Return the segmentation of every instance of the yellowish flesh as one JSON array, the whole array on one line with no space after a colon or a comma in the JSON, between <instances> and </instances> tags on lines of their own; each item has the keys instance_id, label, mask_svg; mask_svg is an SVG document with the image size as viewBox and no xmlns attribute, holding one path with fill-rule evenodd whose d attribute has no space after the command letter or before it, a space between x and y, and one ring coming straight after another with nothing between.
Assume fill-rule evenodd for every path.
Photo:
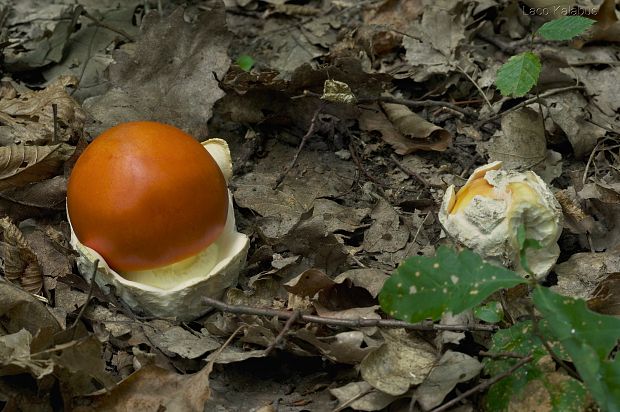
<instances>
[{"instance_id":1,"label":"yellowish flesh","mask_svg":"<svg viewBox=\"0 0 620 412\"><path fill-rule=\"evenodd\" d=\"M218 248L217 244L212 244L201 252L191 257L175 263L159 268L141 271L125 272L119 273L126 279L145 284L163 289L171 289L190 279L203 277L207 273L214 267L218 260Z\"/></svg>"},{"instance_id":2,"label":"yellowish flesh","mask_svg":"<svg viewBox=\"0 0 620 412\"><path fill-rule=\"evenodd\" d=\"M449 213L453 214L458 212L461 209L465 207L472 201L475 196L491 197L491 192L493 191L494 187L487 182L483 177L481 177L472 181L470 184L463 187L456 193L456 201L452 209Z\"/></svg>"}]
</instances>

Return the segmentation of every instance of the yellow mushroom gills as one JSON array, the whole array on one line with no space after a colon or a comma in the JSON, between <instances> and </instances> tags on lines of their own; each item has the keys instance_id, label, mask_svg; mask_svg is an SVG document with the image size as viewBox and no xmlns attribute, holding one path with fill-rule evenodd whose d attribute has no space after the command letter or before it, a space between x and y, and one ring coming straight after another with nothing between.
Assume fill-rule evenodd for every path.
<instances>
[{"instance_id":1,"label":"yellow mushroom gills","mask_svg":"<svg viewBox=\"0 0 620 412\"><path fill-rule=\"evenodd\" d=\"M456 193L453 185L449 187L444 196L439 215L440 221L450 236L487 259L511 268L526 277L527 273L521 266L519 260L519 244L517 238L518 227L524 225L527 238L536 240L542 245L540 249L529 248L526 253L528 266L537 278L544 278L554 265L559 255L559 249L557 242L562 230L562 215L560 206L545 182L532 171L521 172L501 170L502 162L494 162L476 169L463 187Z\"/></svg>"}]
</instances>

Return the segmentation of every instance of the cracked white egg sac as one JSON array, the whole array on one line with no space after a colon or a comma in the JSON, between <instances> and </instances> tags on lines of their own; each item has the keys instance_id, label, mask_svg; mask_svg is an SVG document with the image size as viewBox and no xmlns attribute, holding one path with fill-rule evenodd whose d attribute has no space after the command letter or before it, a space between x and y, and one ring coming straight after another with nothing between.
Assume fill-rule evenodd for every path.
<instances>
[{"instance_id":1,"label":"cracked white egg sac","mask_svg":"<svg viewBox=\"0 0 620 412\"><path fill-rule=\"evenodd\" d=\"M228 288L236 285L239 273L244 265L249 245L249 238L236 230L232 196L228 190L229 201L226 222L223 230L216 241L198 253L186 259L158 268L138 271L118 273L110 267L99 253L81 243L71 227L71 244L80 254L77 260L79 270L88 281L92 282L93 262L99 258L98 270L95 275L95 283L106 293L114 293L132 309L155 316L175 318L182 321L192 320L204 314L210 309L202 300L204 296L219 299ZM230 153L226 141L219 139L211 139L203 143L220 168L227 183L232 175L232 166Z\"/></svg>"},{"instance_id":2,"label":"cracked white egg sac","mask_svg":"<svg viewBox=\"0 0 620 412\"><path fill-rule=\"evenodd\" d=\"M524 225L526 238L538 241L542 248L527 248L526 253L527 265L537 279L545 278L555 263L560 252L557 242L562 230L562 215L561 208L550 189L542 179L532 171L520 172L501 169L502 162L494 162L476 169L462 188L455 192L454 186L450 186L445 193L439 213L439 219L448 235L484 258L510 268L527 277L527 272L520 264L517 233L520 226Z\"/></svg>"}]
</instances>

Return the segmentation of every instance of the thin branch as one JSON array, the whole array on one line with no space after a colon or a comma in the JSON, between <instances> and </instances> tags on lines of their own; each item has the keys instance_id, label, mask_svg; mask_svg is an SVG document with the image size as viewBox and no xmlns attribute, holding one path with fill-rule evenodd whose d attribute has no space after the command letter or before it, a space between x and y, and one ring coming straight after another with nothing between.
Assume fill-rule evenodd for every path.
<instances>
[{"instance_id":1,"label":"thin branch","mask_svg":"<svg viewBox=\"0 0 620 412\"><path fill-rule=\"evenodd\" d=\"M433 184L428 182L420 175L416 172L410 169L404 165L398 160L394 154L389 157L395 164L395 165L405 173L416 180L426 188L431 188L429 187L436 188L445 189L446 187L440 184Z\"/></svg>"},{"instance_id":2,"label":"thin branch","mask_svg":"<svg viewBox=\"0 0 620 412\"><path fill-rule=\"evenodd\" d=\"M314 323L335 326L339 326L351 328L370 327L402 328L409 330L437 330L460 331L482 331L493 332L499 328L495 325L478 324L472 325L447 325L435 324L429 321L414 324L409 322L387 319L373 319L359 318L355 319L333 318L301 314L296 323ZM203 298L204 303L220 311L236 314L255 315L274 317L281 319L289 319L294 316L294 312L269 308L261 308L239 305L230 305L218 300L206 297Z\"/></svg>"},{"instance_id":3,"label":"thin branch","mask_svg":"<svg viewBox=\"0 0 620 412\"><path fill-rule=\"evenodd\" d=\"M315 112L313 116L309 127L306 133L303 137L297 150L293 158L289 164L286 168L280 175L277 179L275 184L273 187L274 190L278 188L284 179L290 171L295 165L302 150L305 145L310 137L314 134L318 121L318 117L324 106L324 102L321 102Z\"/></svg>"},{"instance_id":4,"label":"thin branch","mask_svg":"<svg viewBox=\"0 0 620 412\"><path fill-rule=\"evenodd\" d=\"M93 266L92 273L90 279L91 283L88 295L85 302L73 323L69 329L74 329L73 338L75 337L75 333L77 329L75 329L83 315L93 295L95 284L96 276L98 271L99 259L97 259L93 262Z\"/></svg>"},{"instance_id":5,"label":"thin branch","mask_svg":"<svg viewBox=\"0 0 620 412\"><path fill-rule=\"evenodd\" d=\"M441 412L446 410L458 403L462 400L475 393L482 391L491 386L502 379L509 376L515 372L515 371L531 361L534 356L530 354L522 359L509 369L508 370L485 381L465 392L464 392L455 398L432 410L431 412Z\"/></svg>"},{"instance_id":6,"label":"thin branch","mask_svg":"<svg viewBox=\"0 0 620 412\"><path fill-rule=\"evenodd\" d=\"M285 323L282 329L278 335L272 343L267 347L265 351L265 355L268 355L283 339L286 334L291 328L294 323L300 318L301 314L300 310L295 310L292 315Z\"/></svg>"},{"instance_id":7,"label":"thin branch","mask_svg":"<svg viewBox=\"0 0 620 412\"><path fill-rule=\"evenodd\" d=\"M53 124L53 143L57 143L59 141L58 132L58 107L56 103L52 103Z\"/></svg>"},{"instance_id":8,"label":"thin branch","mask_svg":"<svg viewBox=\"0 0 620 412\"><path fill-rule=\"evenodd\" d=\"M370 99L359 99L357 103L362 103L378 101L380 102L398 104L412 108L427 107L446 107L468 116L474 116L476 112L470 109L462 107L456 104L442 101L428 100L412 100L392 97L390 96L379 96L378 98Z\"/></svg>"},{"instance_id":9,"label":"thin branch","mask_svg":"<svg viewBox=\"0 0 620 412\"><path fill-rule=\"evenodd\" d=\"M479 127L504 115L508 113L519 109L535 102L540 98L543 98L568 91L575 90L580 90L584 89L584 86L568 86L566 87L552 89L540 94L540 96L536 96L526 100L504 111L491 116L481 120L476 123L475 127Z\"/></svg>"},{"instance_id":10,"label":"thin branch","mask_svg":"<svg viewBox=\"0 0 620 412\"><path fill-rule=\"evenodd\" d=\"M464 108L457 104L442 101L428 100L413 100L391 97L393 96L380 96L372 98L359 98L356 103L361 104L379 102L390 103L403 105L411 108L428 107L432 107L449 108L457 112L470 116L474 116L476 112L468 108ZM290 98L293 99L298 99L306 97L312 97L321 98L323 95L308 90L304 90L303 94Z\"/></svg>"},{"instance_id":11,"label":"thin branch","mask_svg":"<svg viewBox=\"0 0 620 412\"><path fill-rule=\"evenodd\" d=\"M354 162L358 168L361 173L365 175L368 179L379 186L383 187L387 187L386 185L379 181L370 174L364 167L363 163L358 154L352 142L349 145L349 152L350 152Z\"/></svg>"},{"instance_id":12,"label":"thin branch","mask_svg":"<svg viewBox=\"0 0 620 412\"><path fill-rule=\"evenodd\" d=\"M96 25L107 29L120 35L124 37L131 42L133 42L136 40L134 38L123 30L112 26L104 22L99 20L87 12L86 10L82 9L81 11L81 15L92 21Z\"/></svg>"},{"instance_id":13,"label":"thin branch","mask_svg":"<svg viewBox=\"0 0 620 412\"><path fill-rule=\"evenodd\" d=\"M512 358L521 359L526 358L527 355L523 355L515 352L494 352L482 351L482 349L479 353L480 357L481 356L487 357L495 359L500 358Z\"/></svg>"},{"instance_id":14,"label":"thin branch","mask_svg":"<svg viewBox=\"0 0 620 412\"><path fill-rule=\"evenodd\" d=\"M471 82L478 91L488 106L492 109L493 107L490 101L486 95L486 94L475 80L462 68L458 65L454 66Z\"/></svg>"}]
</instances>

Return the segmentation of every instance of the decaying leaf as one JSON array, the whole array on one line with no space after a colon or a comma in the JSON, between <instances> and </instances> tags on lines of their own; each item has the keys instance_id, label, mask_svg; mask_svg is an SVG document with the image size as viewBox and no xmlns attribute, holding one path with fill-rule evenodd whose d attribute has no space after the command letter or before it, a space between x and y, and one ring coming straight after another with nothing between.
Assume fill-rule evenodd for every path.
<instances>
[{"instance_id":1,"label":"decaying leaf","mask_svg":"<svg viewBox=\"0 0 620 412\"><path fill-rule=\"evenodd\" d=\"M13 97L0 99L0 125L0 141L3 145L16 144L40 144L66 142L81 134L86 118L86 113L81 107L67 92L66 88L77 84L77 77L64 75L58 77L43 90L32 90L21 88L15 90ZM57 132L54 136L54 128L53 103L57 108Z\"/></svg>"},{"instance_id":2,"label":"decaying leaf","mask_svg":"<svg viewBox=\"0 0 620 412\"><path fill-rule=\"evenodd\" d=\"M325 80L323 94L321 97L321 99L332 102L350 104L355 104L356 100L357 100L351 89L347 83L342 82L334 80Z\"/></svg>"},{"instance_id":3,"label":"decaying leaf","mask_svg":"<svg viewBox=\"0 0 620 412\"><path fill-rule=\"evenodd\" d=\"M436 350L424 340L415 337L400 329L381 331L386 341L383 345L368 355L362 362L360 366L363 379L377 389L394 396L402 395L408 391L411 386L422 383L431 371L437 359Z\"/></svg>"},{"instance_id":4,"label":"decaying leaf","mask_svg":"<svg viewBox=\"0 0 620 412\"><path fill-rule=\"evenodd\" d=\"M15 284L20 286L29 293L37 294L42 290L43 284L43 275L37 257L24 237L20 229L15 226L8 217L0 220L0 227L3 232L3 236L2 249L4 261L4 272L6 279Z\"/></svg>"},{"instance_id":5,"label":"decaying leaf","mask_svg":"<svg viewBox=\"0 0 620 412\"><path fill-rule=\"evenodd\" d=\"M553 290L563 295L586 300L592 299L595 295L595 291L599 286L606 279L616 273L620 273L620 257L615 250L610 252L592 253L577 253L573 255L565 262L559 264L553 269L558 277L558 284L552 287Z\"/></svg>"},{"instance_id":6,"label":"decaying leaf","mask_svg":"<svg viewBox=\"0 0 620 412\"><path fill-rule=\"evenodd\" d=\"M48 359L35 358L31 357L31 343L33 339L32 335L25 329L21 329L20 331L0 337L0 358L2 365L0 369L0 376L12 375L26 372L31 374L38 379L51 374L54 369L54 362Z\"/></svg>"},{"instance_id":7,"label":"decaying leaf","mask_svg":"<svg viewBox=\"0 0 620 412\"><path fill-rule=\"evenodd\" d=\"M444 129L428 122L405 106L391 103L380 103L385 113L378 110L374 111L365 110L360 118L360 129L371 132L375 131L380 133L383 140L392 146L398 154L405 155L420 150L444 151L449 147L452 141L452 135Z\"/></svg>"},{"instance_id":8,"label":"decaying leaf","mask_svg":"<svg viewBox=\"0 0 620 412\"><path fill-rule=\"evenodd\" d=\"M119 53L115 56L116 63L110 66L111 89L105 95L85 100L85 106L93 115L96 121L88 128L91 134L96 135L115 124L125 121L149 119L176 125L197 138L203 138L207 135L206 124L212 113L213 104L224 95L217 82L229 68L230 60L226 51L231 37L225 26L224 6L222 2L214 2L212 8L203 12L192 22L185 22L183 8L179 8L163 20L157 12L147 15L143 23L143 35L136 43L135 54Z\"/></svg>"},{"instance_id":9,"label":"decaying leaf","mask_svg":"<svg viewBox=\"0 0 620 412\"><path fill-rule=\"evenodd\" d=\"M356 410L367 411L377 411L382 410L396 400L398 396L390 395L374 388L364 380L360 382L352 382L337 388L330 389L330 393L338 399L339 403L339 407L346 405Z\"/></svg>"},{"instance_id":10,"label":"decaying leaf","mask_svg":"<svg viewBox=\"0 0 620 412\"><path fill-rule=\"evenodd\" d=\"M0 147L0 190L17 187L22 187L28 184L41 181L55 176L59 171L64 161L68 159L73 151L71 146L64 144L60 144L45 146L26 146L22 144L12 144L8 146Z\"/></svg>"},{"instance_id":11,"label":"decaying leaf","mask_svg":"<svg viewBox=\"0 0 620 412\"><path fill-rule=\"evenodd\" d=\"M103 390L88 397L91 405L74 409L79 412L85 412L95 410L103 410L115 412L134 410L172 410L182 412L188 412L201 411L210 395L209 382L210 366L206 367L196 374L188 375L182 375L175 372L169 371L154 365L146 365L120 382L114 387L108 390Z\"/></svg>"},{"instance_id":12,"label":"decaying leaf","mask_svg":"<svg viewBox=\"0 0 620 412\"><path fill-rule=\"evenodd\" d=\"M415 389L413 396L417 401L425 410L429 410L441 404L448 393L455 387L457 383L467 381L478 375L482 368L482 364L477 359L462 353L448 350L442 357L421 385Z\"/></svg>"}]
</instances>

